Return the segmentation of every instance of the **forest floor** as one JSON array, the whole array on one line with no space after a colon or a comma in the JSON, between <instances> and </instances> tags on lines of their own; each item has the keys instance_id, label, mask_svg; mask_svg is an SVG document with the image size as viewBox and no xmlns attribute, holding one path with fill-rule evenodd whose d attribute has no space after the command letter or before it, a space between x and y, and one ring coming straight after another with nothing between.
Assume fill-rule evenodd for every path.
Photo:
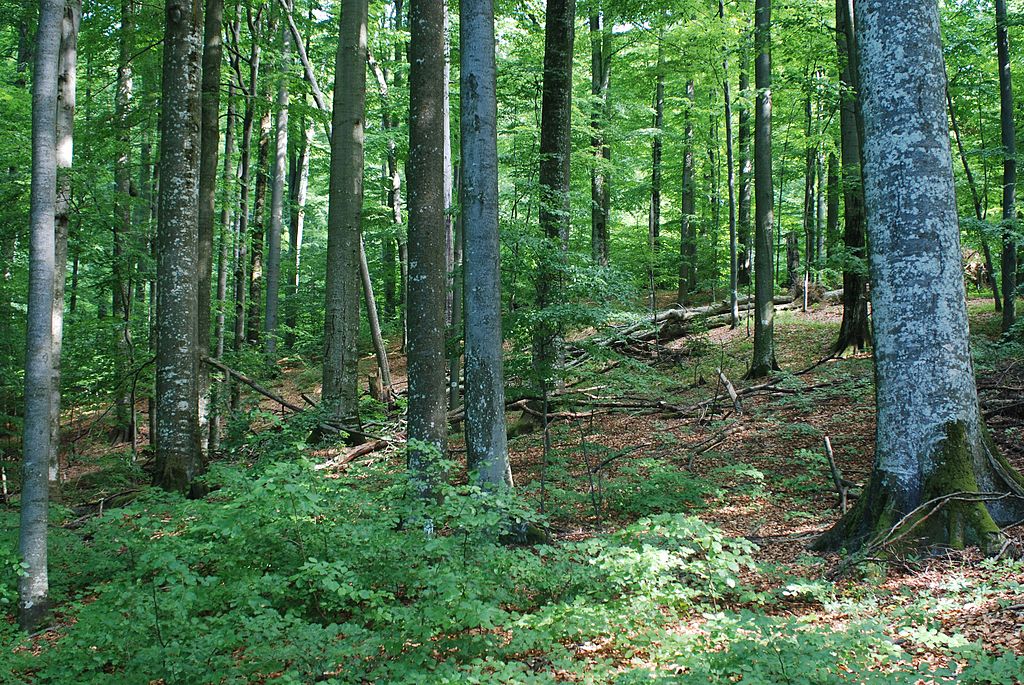
<instances>
[{"instance_id":1,"label":"forest floor","mask_svg":"<svg viewBox=\"0 0 1024 685\"><path fill-rule=\"evenodd\" d=\"M705 523L681 549L700 549L707 564L696 570L680 564L665 575L643 570L606 571L608 583L644 585L656 599L649 605L619 604L634 589L592 599L621 614L623 605L658 617L648 629L615 614L603 629L572 627L573 639L562 637L559 659L534 646L516 652L515 670L504 675L494 663L480 668L494 680L476 680L459 666L458 676L386 676L394 682L931 682L993 682L1017 683L1024 654L1024 562L983 559L975 549L922 557L880 549L853 564L844 556L811 552L808 545L840 518L840 503L824 447L827 439L842 477L860 486L870 473L874 447L873 365L868 354L840 360L828 359L841 314L840 306L818 304L808 312L782 311L776 321L776 343L782 372L770 386L752 392L743 377L753 346L749 327L714 329L622 355L581 342L591 356L551 402L548 427L511 438L510 449L517 490L529 508L542 512L555 552L569 559L610 539L622 541L684 515ZM979 386L993 436L1013 465L1024 472L1024 360L1018 347L997 344L998 323L989 301L975 300L970 305ZM62 490L66 529L76 530L89 519L142 487L142 472L114 457L97 430L77 440L71 477ZM358 457L348 448L302 449L310 460L326 466L315 473L349 483L374 480L363 473L400 472L404 467L400 427L380 412L367 426L393 444ZM291 364L274 381L274 391L301 405L300 392L317 395L317 369ZM22 659L58 651L77 620L69 608L56 629L14 648ZM271 435L287 422L273 402L262 400L250 422ZM669 593L665 588L698 579L712 589L698 600ZM269 442L249 434L233 455L251 461ZM236 682L288 682L287 668ZM32 658L19 664L25 682L65 682L33 677ZM404 360L394 355L395 389L404 389ZM96 596L90 586L67 588L65 597ZM1007 538L1024 547L1024 525L1006 531ZM740 396L735 405L721 379L730 380ZM463 449L457 434L450 445L456 460ZM88 425L94 414L78 416L76 426ZM166 677L148 682L194 682ZM500 623L497 632L518 630ZM517 603L506 597L503 610Z\"/></svg>"}]
</instances>

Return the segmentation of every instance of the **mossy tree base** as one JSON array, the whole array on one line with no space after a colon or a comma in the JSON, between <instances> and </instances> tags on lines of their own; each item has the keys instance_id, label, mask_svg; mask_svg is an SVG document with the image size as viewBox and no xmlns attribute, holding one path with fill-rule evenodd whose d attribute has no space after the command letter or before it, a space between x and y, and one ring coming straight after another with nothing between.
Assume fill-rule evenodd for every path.
<instances>
[{"instance_id":1,"label":"mossy tree base","mask_svg":"<svg viewBox=\"0 0 1024 685\"><path fill-rule=\"evenodd\" d=\"M992 451L984 430L974 432L981 437L973 438L962 423L951 423L946 428L946 434L930 461L934 465L927 474L916 474L916 478L890 474L876 468L857 503L836 525L817 540L811 547L820 551L846 550L850 551L890 549L906 551L913 550L962 549L975 545L988 554L1000 552L1003 540L1000 524L1014 523L1024 517L1024 501L1018 495L1021 476Z\"/></svg>"}]
</instances>

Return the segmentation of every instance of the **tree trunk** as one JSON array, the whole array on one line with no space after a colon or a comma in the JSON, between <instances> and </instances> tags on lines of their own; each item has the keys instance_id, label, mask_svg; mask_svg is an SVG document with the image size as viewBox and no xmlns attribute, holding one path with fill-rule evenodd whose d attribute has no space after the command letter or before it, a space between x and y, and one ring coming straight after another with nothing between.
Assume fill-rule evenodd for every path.
<instances>
[{"instance_id":1,"label":"tree trunk","mask_svg":"<svg viewBox=\"0 0 1024 685\"><path fill-rule=\"evenodd\" d=\"M1002 205L1003 233L1002 258L1001 262L1003 311L1002 330L1008 332L1016 321L1016 291L1017 287L1016 188L1017 181L1016 132L1014 117L1014 99L1010 63L1006 0L995 0L1000 92L1000 112L1001 138L1004 156Z\"/></svg>"},{"instance_id":2,"label":"tree trunk","mask_svg":"<svg viewBox=\"0 0 1024 685\"><path fill-rule=\"evenodd\" d=\"M390 406L394 395L389 362L384 339L381 330L378 311L364 246L360 235L359 265L361 281L371 337L380 376L381 388L381 400Z\"/></svg>"},{"instance_id":3,"label":"tree trunk","mask_svg":"<svg viewBox=\"0 0 1024 685\"><path fill-rule=\"evenodd\" d=\"M276 136L271 195L271 213L269 227L266 284L266 303L264 329L266 334L265 347L268 358L273 362L277 352L281 270L281 245L284 225L285 183L287 171L288 144L289 89L291 38L288 27L284 26L282 33L283 44L277 98Z\"/></svg>"},{"instance_id":4,"label":"tree trunk","mask_svg":"<svg viewBox=\"0 0 1024 685\"><path fill-rule=\"evenodd\" d=\"M570 182L572 91L572 71L575 19L575 0L550 0L547 4L540 140L540 200L539 221L546 243L541 253L536 289L537 308L542 311L557 302L571 223ZM536 324L534 335L533 365L535 373L543 383L550 377L558 356L559 326L547 321Z\"/></svg>"},{"instance_id":5,"label":"tree trunk","mask_svg":"<svg viewBox=\"0 0 1024 685\"><path fill-rule=\"evenodd\" d=\"M248 302L246 341L252 345L258 345L262 326L264 275L264 252L266 232L265 219L266 200L268 181L269 138L271 129L270 109L268 108L260 120L255 189L254 188L253 222L250 228Z\"/></svg>"},{"instance_id":6,"label":"tree trunk","mask_svg":"<svg viewBox=\"0 0 1024 685\"><path fill-rule=\"evenodd\" d=\"M836 247L839 239L838 232L840 196L839 173L838 169L839 163L835 151L829 153L827 164L826 193L826 206L825 251L830 260L836 253Z\"/></svg>"},{"instance_id":7,"label":"tree trunk","mask_svg":"<svg viewBox=\"0 0 1024 685\"><path fill-rule=\"evenodd\" d=\"M447 449L447 426L445 380L445 269L443 117L444 100L441 85L445 70L444 33L445 3L441 0L412 0L410 4L410 135L408 169L409 196L408 251L408 283L416 285L407 291L408 352L408 403L409 467L421 493L432 494L437 460L444 457Z\"/></svg>"},{"instance_id":8,"label":"tree trunk","mask_svg":"<svg viewBox=\"0 0 1024 685\"><path fill-rule=\"evenodd\" d=\"M67 269L69 216L72 196L71 170L73 161L74 121L76 101L77 65L77 42L82 10L80 0L66 0L61 27L61 39L58 72L58 88L56 122L56 157L57 179L54 214L55 230L54 290L52 312L52 359L50 449L48 477L51 483L58 481L60 468L61 368L66 275Z\"/></svg>"},{"instance_id":9,"label":"tree trunk","mask_svg":"<svg viewBox=\"0 0 1024 685\"><path fill-rule=\"evenodd\" d=\"M792 234L787 253L788 285L795 286L802 278L808 281L811 272L813 257L815 218L815 187L817 148L813 140L813 107L809 84L804 99L805 126L805 145L804 149L805 159L805 179L802 221L804 244L804 267L801 275L799 251L795 233Z\"/></svg>"},{"instance_id":10,"label":"tree trunk","mask_svg":"<svg viewBox=\"0 0 1024 685\"><path fill-rule=\"evenodd\" d=\"M201 96L201 129L199 161L199 198L198 217L197 346L199 356L210 355L210 339L212 275L215 220L215 206L220 138L219 121L222 55L223 51L221 32L224 11L223 0L206 0L203 42ZM196 371L201 448L205 448L209 441L210 372L207 365L199 362Z\"/></svg>"},{"instance_id":11,"label":"tree trunk","mask_svg":"<svg viewBox=\"0 0 1024 685\"><path fill-rule=\"evenodd\" d=\"M290 280L286 297L285 346L289 349L293 349L296 341L296 331L298 323L299 304L298 295L301 282L301 257L304 234L306 207L308 194L310 161L315 130L315 122L311 117L305 127L298 156L295 184L289 233L289 274Z\"/></svg>"},{"instance_id":12,"label":"tree trunk","mask_svg":"<svg viewBox=\"0 0 1024 685\"><path fill-rule=\"evenodd\" d=\"M113 225L113 307L113 316L115 320L115 374L119 382L125 377L133 366L131 332L131 291L128 249L132 227L131 204L131 128L129 120L129 110L133 92L133 77L131 61L134 51L134 9L131 0L122 0L120 5L121 21L114 117L118 141L115 162L115 217ZM115 425L110 436L114 442L134 441L135 430L129 385L122 383L115 396Z\"/></svg>"},{"instance_id":13,"label":"tree trunk","mask_svg":"<svg viewBox=\"0 0 1024 685\"><path fill-rule=\"evenodd\" d=\"M605 24L607 20L601 11L592 11L589 20L591 44L591 92L593 99L591 118L591 142L594 164L591 174L591 256L595 263L604 266L608 265L608 187L607 144L605 132L610 81L610 31Z\"/></svg>"},{"instance_id":14,"label":"tree trunk","mask_svg":"<svg viewBox=\"0 0 1024 685\"><path fill-rule=\"evenodd\" d=\"M683 168L681 199L681 214L680 269L678 293L678 304L685 305L689 300L689 296L696 286L696 260L697 252L696 233L694 229L695 205L693 136L692 118L695 105L695 85L692 78L686 83L686 97L684 135Z\"/></svg>"},{"instance_id":15,"label":"tree trunk","mask_svg":"<svg viewBox=\"0 0 1024 685\"><path fill-rule=\"evenodd\" d=\"M167 0L161 104L162 109L160 151L161 176L157 238L156 379L156 484L168 490L187 492L199 467L199 425L196 375L197 353L197 259L201 53L201 13L198 4L184 0Z\"/></svg>"},{"instance_id":16,"label":"tree trunk","mask_svg":"<svg viewBox=\"0 0 1024 685\"><path fill-rule=\"evenodd\" d=\"M864 351L871 343L868 308L868 275L866 265L866 215L861 154L860 91L857 73L857 50L852 11L853 0L836 0L837 48L840 71L840 118L842 173L842 188L844 200L844 245L847 252L843 274L843 316L838 339L832 351L841 356L854 351Z\"/></svg>"},{"instance_id":17,"label":"tree trunk","mask_svg":"<svg viewBox=\"0 0 1024 685\"><path fill-rule=\"evenodd\" d=\"M727 162L727 174L729 214L730 256L730 310L732 317L731 327L736 328L739 324L738 295L739 276L736 192L733 139L732 110L728 55L727 48L723 45L723 85ZM719 0L719 17L724 26L724 0Z\"/></svg>"},{"instance_id":18,"label":"tree trunk","mask_svg":"<svg viewBox=\"0 0 1024 685\"><path fill-rule=\"evenodd\" d=\"M465 249L466 439L468 468L483 486L512 486L512 480L508 457L505 406L502 337L498 181L496 68L493 0L462 0L460 18L461 40L461 103L462 217Z\"/></svg>"},{"instance_id":19,"label":"tree trunk","mask_svg":"<svg viewBox=\"0 0 1024 685\"><path fill-rule=\"evenodd\" d=\"M664 58L663 36L659 33L658 50L658 57L654 103L652 158L651 194L650 199L648 235L650 250L656 255L659 247L660 239L661 214L662 170L663 144L662 133L664 122L665 63ZM652 281L656 280L656 274L652 274Z\"/></svg>"},{"instance_id":20,"label":"tree trunk","mask_svg":"<svg viewBox=\"0 0 1024 685\"><path fill-rule=\"evenodd\" d=\"M914 0L857 0L856 13L864 131L865 194L867 198L875 340L877 425L875 466L861 499L847 515L817 543L822 547L853 549L875 541L906 517L910 519L898 528L906 547L960 548L978 543L986 552L999 550L1000 526L1020 520L1024 513L1024 500L1018 497L983 502L983 497L964 498L958 493L1006 493L1024 496L1024 482L995 451L980 415L971 352L950 142L943 91L945 80L937 3ZM908 298L919 306L906 308Z\"/></svg>"},{"instance_id":21,"label":"tree trunk","mask_svg":"<svg viewBox=\"0 0 1024 685\"><path fill-rule=\"evenodd\" d=\"M764 377L779 368L775 358L774 331L773 206L774 201L771 134L772 130L771 0L755 0L755 84L757 91L755 110L755 152L754 166L755 182L755 288L754 347L752 365L746 377L753 379Z\"/></svg>"},{"instance_id":22,"label":"tree trunk","mask_svg":"<svg viewBox=\"0 0 1024 685\"><path fill-rule=\"evenodd\" d=\"M363 191L365 91L367 43L367 0L345 0L342 9L336 58L336 80L334 92L328 224L328 258L325 315L325 351L323 369L323 398L334 417L345 426L358 427L358 360L360 251Z\"/></svg>"},{"instance_id":23,"label":"tree trunk","mask_svg":"<svg viewBox=\"0 0 1024 685\"><path fill-rule=\"evenodd\" d=\"M463 209L460 204L457 215L453 217L452 262L452 301L450 321L448 375L448 405L450 410L455 410L460 406L461 370L465 331L463 310L465 289ZM455 172L457 180L455 191L461 197L462 170L457 166Z\"/></svg>"},{"instance_id":24,"label":"tree trunk","mask_svg":"<svg viewBox=\"0 0 1024 685\"><path fill-rule=\"evenodd\" d=\"M739 243L738 272L738 283L740 287L748 287L751 282L752 259L751 228L752 181L753 163L750 146L751 136L751 125L750 108L747 102L750 97L749 66L748 50L745 45L741 49L741 56L739 81L740 95L744 102L739 111L738 145L739 149L738 234Z\"/></svg>"},{"instance_id":25,"label":"tree trunk","mask_svg":"<svg viewBox=\"0 0 1024 685\"><path fill-rule=\"evenodd\" d=\"M51 450L52 390L52 312L54 296L55 248L55 204L57 180L56 137L55 133L58 96L58 65L64 4L61 0L40 0L32 92L32 170L30 212L30 251L25 379L25 412L23 428L23 475L20 512L19 555L24 568L19 578L19 624L25 630L34 631L45 618L49 606L47 546L48 506L48 466Z\"/></svg>"}]
</instances>

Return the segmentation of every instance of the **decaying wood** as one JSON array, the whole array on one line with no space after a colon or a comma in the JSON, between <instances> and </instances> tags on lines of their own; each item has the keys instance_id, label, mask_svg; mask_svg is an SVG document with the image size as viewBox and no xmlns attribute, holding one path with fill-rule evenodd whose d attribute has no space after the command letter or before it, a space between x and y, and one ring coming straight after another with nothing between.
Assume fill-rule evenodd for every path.
<instances>
[{"instance_id":1,"label":"decaying wood","mask_svg":"<svg viewBox=\"0 0 1024 685\"><path fill-rule=\"evenodd\" d=\"M717 368L716 370L720 380L726 389L733 403L733 407L738 415L743 413L742 405L738 394L733 385L723 372L721 368Z\"/></svg>"},{"instance_id":2,"label":"decaying wood","mask_svg":"<svg viewBox=\"0 0 1024 685\"><path fill-rule=\"evenodd\" d=\"M322 470L336 468L349 463L360 457L365 456L374 452L387 448L391 443L385 440L374 440L376 441L367 442L349 449L344 452L335 458L314 466L314 470Z\"/></svg>"}]
</instances>

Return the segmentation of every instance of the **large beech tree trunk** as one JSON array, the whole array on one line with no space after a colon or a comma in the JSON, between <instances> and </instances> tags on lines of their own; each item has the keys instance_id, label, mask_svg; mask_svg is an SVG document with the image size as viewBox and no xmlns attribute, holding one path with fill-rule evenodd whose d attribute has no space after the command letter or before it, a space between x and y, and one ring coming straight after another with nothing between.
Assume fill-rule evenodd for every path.
<instances>
[{"instance_id":1,"label":"large beech tree trunk","mask_svg":"<svg viewBox=\"0 0 1024 685\"><path fill-rule=\"evenodd\" d=\"M859 116L859 92L855 33L852 12L853 0L836 0L836 41L840 70L840 122L842 174L845 220L843 240L850 257L860 260L866 259L866 233ZM838 339L833 348L836 354L842 355L852 351L862 351L870 345L868 306L867 277L866 269L855 266L843 269L843 316Z\"/></svg>"},{"instance_id":2,"label":"large beech tree trunk","mask_svg":"<svg viewBox=\"0 0 1024 685\"><path fill-rule=\"evenodd\" d=\"M761 378L778 369L774 347L774 303L773 228L774 220L773 205L774 201L771 134L772 129L771 18L771 0L755 0L755 84L757 91L755 110L755 153L754 158L755 194L755 280L754 350L752 364L747 378Z\"/></svg>"},{"instance_id":3,"label":"large beech tree trunk","mask_svg":"<svg viewBox=\"0 0 1024 685\"><path fill-rule=\"evenodd\" d=\"M56 117L58 93L58 65L64 4L63 0L41 0L36 41L32 94L32 169L30 211L30 251L25 382L25 412L23 428L23 475L20 511L19 556L24 566L18 582L19 600L19 623L24 630L32 631L43 621L48 609L47 527L48 523L48 461L50 457L52 402L52 311L54 295L55 245L55 206L57 179L56 136Z\"/></svg>"},{"instance_id":4,"label":"large beech tree trunk","mask_svg":"<svg viewBox=\"0 0 1024 685\"><path fill-rule=\"evenodd\" d=\"M188 0L167 0L162 81L160 158L161 172L156 250L157 255L156 296L156 484L168 490L187 491L199 467L198 449L199 425L196 373L197 355L197 272L200 92L201 12L199 4Z\"/></svg>"},{"instance_id":5,"label":"large beech tree trunk","mask_svg":"<svg viewBox=\"0 0 1024 685\"><path fill-rule=\"evenodd\" d=\"M859 503L818 543L823 547L857 548L910 515L901 532L908 546L961 547L977 543L989 551L1001 536L999 526L1024 518L1024 480L997 454L981 418L971 356L968 321L949 132L944 95L946 85L937 2L914 0L857 0L856 15L864 130L865 194L867 202L875 336L877 425L875 467ZM962 493L1005 493L1012 496L987 502L955 496Z\"/></svg>"},{"instance_id":6,"label":"large beech tree trunk","mask_svg":"<svg viewBox=\"0 0 1024 685\"><path fill-rule=\"evenodd\" d=\"M445 72L445 3L441 0L412 0L410 4L410 127L408 173L409 210L408 225L408 375L409 379L408 404L409 468L421 493L427 495L433 491L436 458L444 456L447 446L445 323L446 279L444 190L443 94L441 85Z\"/></svg>"},{"instance_id":7,"label":"large beech tree trunk","mask_svg":"<svg viewBox=\"0 0 1024 685\"><path fill-rule=\"evenodd\" d=\"M358 428L358 346L360 278L360 255L363 188L365 87L367 44L367 0L345 0L342 8L336 57L336 79L334 91L328 224L328 249L325 324L325 354L323 368L323 399L336 419L344 425Z\"/></svg>"},{"instance_id":8,"label":"large beech tree trunk","mask_svg":"<svg viewBox=\"0 0 1024 685\"><path fill-rule=\"evenodd\" d=\"M277 98L277 112L275 128L275 147L271 194L271 208L268 235L268 245L266 283L266 304L264 321L265 347L268 358L273 359L277 353L281 271L281 248L284 226L285 180L287 172L289 102L289 77L291 62L291 36L286 23L282 31L282 49Z\"/></svg>"},{"instance_id":9,"label":"large beech tree trunk","mask_svg":"<svg viewBox=\"0 0 1024 685\"><path fill-rule=\"evenodd\" d=\"M493 0L462 0L460 17L461 75L461 152L462 168L461 199L465 254L465 402L467 458L469 468L481 484L496 486L512 485L508 454L505 407L501 314L497 128L496 68Z\"/></svg>"}]
</instances>

